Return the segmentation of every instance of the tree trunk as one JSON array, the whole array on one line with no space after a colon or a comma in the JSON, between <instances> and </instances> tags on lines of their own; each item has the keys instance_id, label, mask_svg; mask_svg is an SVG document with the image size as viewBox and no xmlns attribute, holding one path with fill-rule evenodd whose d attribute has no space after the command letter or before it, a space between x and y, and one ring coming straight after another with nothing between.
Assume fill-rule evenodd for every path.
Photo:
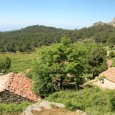
<instances>
[{"instance_id":1,"label":"tree trunk","mask_svg":"<svg viewBox=\"0 0 115 115\"><path fill-rule=\"evenodd\" d=\"M60 89L63 89L63 78L61 76L60 85Z\"/></svg>"},{"instance_id":2,"label":"tree trunk","mask_svg":"<svg viewBox=\"0 0 115 115\"><path fill-rule=\"evenodd\" d=\"M79 87L77 82L76 85L75 89L78 90L79 90Z\"/></svg>"}]
</instances>

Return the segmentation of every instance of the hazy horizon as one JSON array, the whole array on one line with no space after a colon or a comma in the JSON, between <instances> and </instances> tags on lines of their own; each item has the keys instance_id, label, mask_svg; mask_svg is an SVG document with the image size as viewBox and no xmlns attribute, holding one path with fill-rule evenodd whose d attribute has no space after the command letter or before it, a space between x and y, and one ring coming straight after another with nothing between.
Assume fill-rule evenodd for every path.
<instances>
[{"instance_id":1,"label":"hazy horizon","mask_svg":"<svg viewBox=\"0 0 115 115\"><path fill-rule=\"evenodd\" d=\"M51 25L53 26L49 25L45 25L35 24L37 25L33 24L35 25L27 25L23 26L25 25L21 26L22 25L18 26L20 25L16 26L18 25L14 26L8 26L0 27L0 32L4 32L11 31L19 30L30 26L35 26L39 25L40 26L53 27L59 29L71 30L80 29L85 27L89 27L92 26L92 25L80 27L76 26L78 27L72 28L66 27L64 28L60 26L61 27L56 26L58 27Z\"/></svg>"},{"instance_id":2,"label":"hazy horizon","mask_svg":"<svg viewBox=\"0 0 115 115\"><path fill-rule=\"evenodd\" d=\"M17 1L13 0L7 1L9 0L3 0L5 1L0 0L0 6L1 4L0 11L0 15L1 13L0 20L0 31L8 31L20 29L28 26L35 25L41 25L54 27L58 28L69 29L79 29L84 27L88 27L92 25L93 23L101 21L104 22L110 22L115 16L114 17L115 6L114 8L115 1L113 0L84 0L86 1L82 0L23 0Z\"/></svg>"}]
</instances>

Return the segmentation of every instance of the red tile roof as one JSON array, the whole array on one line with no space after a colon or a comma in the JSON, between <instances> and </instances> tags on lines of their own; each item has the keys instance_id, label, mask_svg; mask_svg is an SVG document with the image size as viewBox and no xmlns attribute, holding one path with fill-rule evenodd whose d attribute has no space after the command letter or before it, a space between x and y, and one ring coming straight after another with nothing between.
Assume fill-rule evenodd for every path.
<instances>
[{"instance_id":1,"label":"red tile roof","mask_svg":"<svg viewBox=\"0 0 115 115\"><path fill-rule=\"evenodd\" d=\"M18 74L10 73L6 75L0 77L0 92L2 92L6 90L7 90L12 93L19 95L33 101L37 101L40 100L40 97L32 92L32 81L28 78L24 75L26 74Z\"/></svg>"},{"instance_id":2,"label":"red tile roof","mask_svg":"<svg viewBox=\"0 0 115 115\"><path fill-rule=\"evenodd\" d=\"M100 74L100 76L102 76L109 80L113 82L115 82L115 67L109 67L111 68L107 68L109 69L105 71Z\"/></svg>"}]
</instances>

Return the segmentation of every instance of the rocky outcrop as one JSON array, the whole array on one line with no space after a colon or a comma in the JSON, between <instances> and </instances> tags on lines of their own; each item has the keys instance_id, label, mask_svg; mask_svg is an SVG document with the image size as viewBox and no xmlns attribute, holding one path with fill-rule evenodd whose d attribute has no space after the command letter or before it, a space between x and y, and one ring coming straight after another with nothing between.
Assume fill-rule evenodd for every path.
<instances>
[{"instance_id":1,"label":"rocky outcrop","mask_svg":"<svg viewBox=\"0 0 115 115\"><path fill-rule=\"evenodd\" d=\"M46 110L50 110L54 107L60 108L64 108L65 107L64 104L51 102L46 101L42 100L42 101L35 104L33 104L27 107L26 110L20 115L33 115L32 111L38 111L39 112L46 109Z\"/></svg>"},{"instance_id":2,"label":"rocky outcrop","mask_svg":"<svg viewBox=\"0 0 115 115\"><path fill-rule=\"evenodd\" d=\"M93 26L97 26L106 25L106 23L101 22L97 22L93 24Z\"/></svg>"},{"instance_id":3,"label":"rocky outcrop","mask_svg":"<svg viewBox=\"0 0 115 115\"><path fill-rule=\"evenodd\" d=\"M111 26L115 27L115 19L114 17L112 21L107 24L109 25L113 25Z\"/></svg>"},{"instance_id":4,"label":"rocky outcrop","mask_svg":"<svg viewBox=\"0 0 115 115\"><path fill-rule=\"evenodd\" d=\"M35 112L37 113L35 115L40 115L42 114L39 114L44 112L44 114L43 115L55 115L53 114L58 115L66 115L64 114L71 115L86 115L88 114L82 111L77 109L77 110L73 112L65 110L67 111L65 111L64 112L65 105L64 104L52 102L42 100L42 101L35 104L33 104L27 107L26 110L20 115L34 115L34 113ZM60 108L62 110L64 111L59 111L57 111L52 109L55 108Z\"/></svg>"},{"instance_id":5,"label":"rocky outcrop","mask_svg":"<svg viewBox=\"0 0 115 115\"><path fill-rule=\"evenodd\" d=\"M28 101L31 102L31 100L27 100L29 99L23 97L19 95L17 95L6 90L5 91L0 93L0 103L8 104L9 103L14 103L18 104L24 101Z\"/></svg>"},{"instance_id":6,"label":"rocky outcrop","mask_svg":"<svg viewBox=\"0 0 115 115\"><path fill-rule=\"evenodd\" d=\"M115 18L112 18L114 19L110 22L108 23L100 22L102 21L94 23L93 26L97 26L106 25L110 25L114 27L115 27Z\"/></svg>"}]
</instances>

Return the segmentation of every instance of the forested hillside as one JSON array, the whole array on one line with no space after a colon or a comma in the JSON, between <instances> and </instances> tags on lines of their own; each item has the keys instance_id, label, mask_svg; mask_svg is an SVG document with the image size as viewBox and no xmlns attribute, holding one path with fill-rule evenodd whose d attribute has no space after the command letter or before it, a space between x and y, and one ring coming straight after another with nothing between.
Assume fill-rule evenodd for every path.
<instances>
[{"instance_id":1,"label":"forested hillside","mask_svg":"<svg viewBox=\"0 0 115 115\"><path fill-rule=\"evenodd\" d=\"M27 27L19 30L6 32L0 32L0 52L14 52L18 51L21 52L25 52L30 51L37 47L39 47L42 45L49 45L55 42L60 42L61 37L66 35L67 36L71 38L73 43L74 42L80 40L89 39L93 39L97 42L99 42L112 46L115 44L115 28L112 26L105 24L102 25L92 26L88 28L84 28L77 30L68 30L51 27L41 26L38 25L32 26Z\"/></svg>"}]
</instances>

